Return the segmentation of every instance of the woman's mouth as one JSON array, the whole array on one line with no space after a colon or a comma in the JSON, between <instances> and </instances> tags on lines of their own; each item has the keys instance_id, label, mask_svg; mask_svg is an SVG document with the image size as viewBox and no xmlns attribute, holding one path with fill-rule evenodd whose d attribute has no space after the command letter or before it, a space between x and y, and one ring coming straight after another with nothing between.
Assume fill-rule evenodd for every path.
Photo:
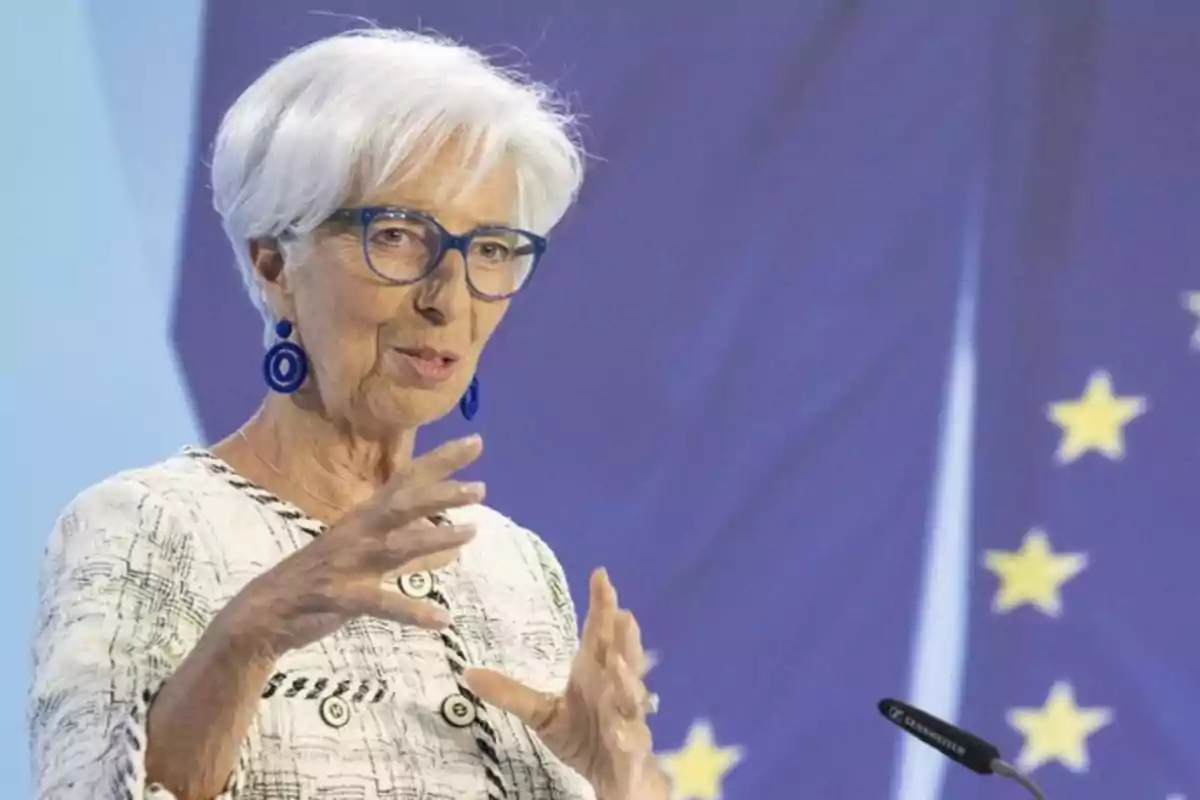
<instances>
[{"instance_id":1,"label":"woman's mouth","mask_svg":"<svg viewBox=\"0 0 1200 800\"><path fill-rule=\"evenodd\" d=\"M394 348L395 352L402 356L402 361L419 377L427 381L436 383L441 382L451 377L459 360L457 355L446 351L442 351L429 348Z\"/></svg>"}]
</instances>

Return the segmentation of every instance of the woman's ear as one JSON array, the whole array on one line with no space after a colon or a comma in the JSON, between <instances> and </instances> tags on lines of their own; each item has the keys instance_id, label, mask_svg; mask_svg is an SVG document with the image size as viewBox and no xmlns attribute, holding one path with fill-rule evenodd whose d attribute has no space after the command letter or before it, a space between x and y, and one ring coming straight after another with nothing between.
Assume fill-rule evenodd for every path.
<instances>
[{"instance_id":1,"label":"woman's ear","mask_svg":"<svg viewBox=\"0 0 1200 800\"><path fill-rule=\"evenodd\" d=\"M261 238L252 240L249 244L251 262L259 279L270 284L278 283L283 279L284 256L277 239L272 238Z\"/></svg>"},{"instance_id":2,"label":"woman's ear","mask_svg":"<svg viewBox=\"0 0 1200 800\"><path fill-rule=\"evenodd\" d=\"M273 238L260 238L252 240L249 244L249 253L254 272L254 278L263 292L275 319L291 319L291 294L287 285L287 273L284 268L285 264L285 255L277 240Z\"/></svg>"}]
</instances>

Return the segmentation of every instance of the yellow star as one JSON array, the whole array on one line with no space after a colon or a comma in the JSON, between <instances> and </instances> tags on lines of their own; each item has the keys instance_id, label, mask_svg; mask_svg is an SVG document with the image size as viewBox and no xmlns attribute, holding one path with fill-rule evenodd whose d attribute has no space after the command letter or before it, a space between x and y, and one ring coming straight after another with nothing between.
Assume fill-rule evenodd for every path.
<instances>
[{"instance_id":1,"label":"yellow star","mask_svg":"<svg viewBox=\"0 0 1200 800\"><path fill-rule=\"evenodd\" d=\"M1054 403L1049 406L1048 418L1062 429L1063 433L1056 456L1061 463L1070 463L1088 451L1095 450L1114 460L1124 456L1124 426L1147 410L1145 397L1120 397L1113 394L1111 377L1106 371L1092 373L1081 399Z\"/></svg>"},{"instance_id":2,"label":"yellow star","mask_svg":"<svg viewBox=\"0 0 1200 800\"><path fill-rule=\"evenodd\" d=\"M998 577L1000 582L992 606L994 613L1005 613L1025 604L1032 604L1048 616L1058 616L1062 609L1060 590L1065 583L1084 569L1087 564L1087 555L1077 553L1053 553L1044 531L1034 528L1027 533L1018 551L989 550L984 553L984 566Z\"/></svg>"},{"instance_id":3,"label":"yellow star","mask_svg":"<svg viewBox=\"0 0 1200 800\"><path fill-rule=\"evenodd\" d=\"M1008 724L1024 735L1024 745L1018 756L1017 767L1029 771L1055 760L1074 772L1085 772L1090 764L1086 745L1087 737L1111 723L1114 714L1107 708L1081 708L1076 705L1073 688L1068 682L1057 682L1052 687L1045 703L1041 708L1015 708L1008 712Z\"/></svg>"},{"instance_id":4,"label":"yellow star","mask_svg":"<svg viewBox=\"0 0 1200 800\"><path fill-rule=\"evenodd\" d=\"M707 720L696 720L689 730L686 741L681 749L664 753L659 756L663 769L670 777L673 785L672 800L722 800L722 778L741 761L743 754L742 748L734 746L720 747L715 746L713 728Z\"/></svg>"},{"instance_id":5,"label":"yellow star","mask_svg":"<svg viewBox=\"0 0 1200 800\"><path fill-rule=\"evenodd\" d=\"M1197 326L1191 338L1191 345L1193 349L1200 350L1200 291L1186 292L1184 298L1184 304L1187 309L1197 317Z\"/></svg>"}]
</instances>

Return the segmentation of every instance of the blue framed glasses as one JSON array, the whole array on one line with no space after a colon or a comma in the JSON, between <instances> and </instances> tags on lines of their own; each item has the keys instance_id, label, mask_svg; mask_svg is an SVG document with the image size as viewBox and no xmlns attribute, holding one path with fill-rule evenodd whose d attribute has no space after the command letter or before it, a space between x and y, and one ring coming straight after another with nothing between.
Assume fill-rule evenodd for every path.
<instances>
[{"instance_id":1,"label":"blue framed glasses","mask_svg":"<svg viewBox=\"0 0 1200 800\"><path fill-rule=\"evenodd\" d=\"M423 212L392 206L341 208L329 217L329 221L353 224L360 228L363 253L368 266L377 276L390 283L403 285L421 281L433 272L449 250L457 250L464 258L468 285L473 293L485 299L498 300L511 297L527 285L548 244L545 238L524 230L498 226L478 227L462 235L452 234L430 215Z\"/></svg>"}]
</instances>

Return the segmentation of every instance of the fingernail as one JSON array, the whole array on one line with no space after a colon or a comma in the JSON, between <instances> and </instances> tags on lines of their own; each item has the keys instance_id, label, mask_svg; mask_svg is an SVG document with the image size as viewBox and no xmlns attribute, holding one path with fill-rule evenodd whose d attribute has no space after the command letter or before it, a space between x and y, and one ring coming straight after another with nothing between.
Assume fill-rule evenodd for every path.
<instances>
[{"instance_id":1,"label":"fingernail","mask_svg":"<svg viewBox=\"0 0 1200 800\"><path fill-rule=\"evenodd\" d=\"M471 482L466 484L465 489L468 494L475 496L482 497L486 491L486 484L483 482Z\"/></svg>"},{"instance_id":2,"label":"fingernail","mask_svg":"<svg viewBox=\"0 0 1200 800\"><path fill-rule=\"evenodd\" d=\"M454 532L458 537L462 544L469 542L477 535L477 530L475 526L455 526Z\"/></svg>"},{"instance_id":3,"label":"fingernail","mask_svg":"<svg viewBox=\"0 0 1200 800\"><path fill-rule=\"evenodd\" d=\"M464 443L470 446L476 446L482 444L482 439L480 435L476 433L468 436L464 438Z\"/></svg>"}]
</instances>

